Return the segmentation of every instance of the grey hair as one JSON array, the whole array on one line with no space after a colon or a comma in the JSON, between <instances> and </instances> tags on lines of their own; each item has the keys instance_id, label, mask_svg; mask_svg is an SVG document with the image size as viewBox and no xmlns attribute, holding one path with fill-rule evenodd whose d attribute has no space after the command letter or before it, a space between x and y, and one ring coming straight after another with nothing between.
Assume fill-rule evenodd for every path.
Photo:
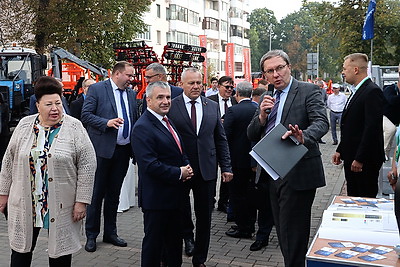
<instances>
[{"instance_id":1,"label":"grey hair","mask_svg":"<svg viewBox=\"0 0 400 267\"><path fill-rule=\"evenodd\" d=\"M202 75L199 69L192 67L188 67L190 68L185 68L181 74L181 80L183 80L187 72L198 73L201 75Z\"/></svg>"},{"instance_id":2,"label":"grey hair","mask_svg":"<svg viewBox=\"0 0 400 267\"><path fill-rule=\"evenodd\" d=\"M289 57L286 52L285 52L282 50L271 50L269 51L263 55L260 61L260 69L264 74L264 66L263 66L265 61L274 57L280 57L285 61L287 65L290 65L290 61Z\"/></svg>"},{"instance_id":3,"label":"grey hair","mask_svg":"<svg viewBox=\"0 0 400 267\"><path fill-rule=\"evenodd\" d=\"M244 81L239 83L238 83L236 87L237 94L242 97L250 98L253 88L251 83L246 81Z\"/></svg>"},{"instance_id":4,"label":"grey hair","mask_svg":"<svg viewBox=\"0 0 400 267\"><path fill-rule=\"evenodd\" d=\"M156 87L159 87L164 89L168 89L170 92L170 87L168 83L166 82L161 81L157 81L149 84L148 85L146 88L146 96L150 98L152 97L153 91Z\"/></svg>"},{"instance_id":5,"label":"grey hair","mask_svg":"<svg viewBox=\"0 0 400 267\"><path fill-rule=\"evenodd\" d=\"M167 73L165 68L162 64L158 63L152 63L146 67L146 70L152 70L156 73L158 74L162 74L166 75Z\"/></svg>"}]
</instances>

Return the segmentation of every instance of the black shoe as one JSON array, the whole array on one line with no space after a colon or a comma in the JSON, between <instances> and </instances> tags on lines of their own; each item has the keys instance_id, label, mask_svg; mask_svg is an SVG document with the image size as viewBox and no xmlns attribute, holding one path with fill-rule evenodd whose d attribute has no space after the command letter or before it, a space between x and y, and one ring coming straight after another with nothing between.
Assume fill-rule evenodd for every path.
<instances>
[{"instance_id":1,"label":"black shoe","mask_svg":"<svg viewBox=\"0 0 400 267\"><path fill-rule=\"evenodd\" d=\"M338 141L335 141L334 140L333 145L338 145Z\"/></svg>"},{"instance_id":2,"label":"black shoe","mask_svg":"<svg viewBox=\"0 0 400 267\"><path fill-rule=\"evenodd\" d=\"M193 238L187 238L189 239L184 239L185 247L185 254L190 257L193 256L194 249L195 245Z\"/></svg>"},{"instance_id":3,"label":"black shoe","mask_svg":"<svg viewBox=\"0 0 400 267\"><path fill-rule=\"evenodd\" d=\"M250 251L256 251L260 250L264 247L268 246L268 240L256 240L250 247Z\"/></svg>"},{"instance_id":4,"label":"black shoe","mask_svg":"<svg viewBox=\"0 0 400 267\"><path fill-rule=\"evenodd\" d=\"M238 238L251 238L252 236L252 234L250 233L240 231L238 230L230 229L226 232L225 233L226 235L231 237Z\"/></svg>"},{"instance_id":5,"label":"black shoe","mask_svg":"<svg viewBox=\"0 0 400 267\"><path fill-rule=\"evenodd\" d=\"M326 144L326 142L321 139L321 140L318 141L318 143L322 144Z\"/></svg>"},{"instance_id":6,"label":"black shoe","mask_svg":"<svg viewBox=\"0 0 400 267\"><path fill-rule=\"evenodd\" d=\"M112 244L116 246L122 247L126 247L127 246L127 242L121 238L116 235L111 235L113 236L103 236L103 242Z\"/></svg>"},{"instance_id":7,"label":"black shoe","mask_svg":"<svg viewBox=\"0 0 400 267\"><path fill-rule=\"evenodd\" d=\"M85 245L85 250L88 252L95 252L96 250L96 239L92 238L87 238L87 241Z\"/></svg>"},{"instance_id":8,"label":"black shoe","mask_svg":"<svg viewBox=\"0 0 400 267\"><path fill-rule=\"evenodd\" d=\"M217 210L222 212L227 213L228 208L227 204L219 204Z\"/></svg>"},{"instance_id":9,"label":"black shoe","mask_svg":"<svg viewBox=\"0 0 400 267\"><path fill-rule=\"evenodd\" d=\"M238 230L238 226L235 224L236 225L232 225L231 228L231 229L236 230Z\"/></svg>"}]
</instances>

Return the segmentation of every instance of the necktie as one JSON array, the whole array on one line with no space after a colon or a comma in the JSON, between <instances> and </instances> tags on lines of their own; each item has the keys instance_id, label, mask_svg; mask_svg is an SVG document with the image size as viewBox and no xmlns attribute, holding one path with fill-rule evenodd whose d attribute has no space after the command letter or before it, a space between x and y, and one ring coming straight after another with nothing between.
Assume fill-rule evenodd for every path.
<instances>
[{"instance_id":1,"label":"necktie","mask_svg":"<svg viewBox=\"0 0 400 267\"><path fill-rule=\"evenodd\" d=\"M228 107L227 101L230 99L223 99L224 103L225 101L224 106L224 115L227 111Z\"/></svg>"},{"instance_id":2,"label":"necktie","mask_svg":"<svg viewBox=\"0 0 400 267\"><path fill-rule=\"evenodd\" d=\"M278 90L276 92L276 97L274 106L271 111L271 112L268 117L268 120L265 132L267 134L274 128L276 120L278 107L279 107L280 97L282 91Z\"/></svg>"},{"instance_id":3,"label":"necktie","mask_svg":"<svg viewBox=\"0 0 400 267\"><path fill-rule=\"evenodd\" d=\"M127 112L125 104L123 97L124 90L120 89L118 89L120 93L120 100L122 112L123 117L124 121L123 128L123 138L126 139L129 135L129 120L127 114Z\"/></svg>"},{"instance_id":4,"label":"necktie","mask_svg":"<svg viewBox=\"0 0 400 267\"><path fill-rule=\"evenodd\" d=\"M182 150L180 142L175 133L167 117L164 117L162 120L166 122L168 129L172 135L175 141L178 146L181 153L182 153Z\"/></svg>"},{"instance_id":5,"label":"necktie","mask_svg":"<svg viewBox=\"0 0 400 267\"><path fill-rule=\"evenodd\" d=\"M196 109L195 105L196 101L192 100L191 102L190 100L191 106L191 121L194 129L197 134L197 128L196 113Z\"/></svg>"}]
</instances>

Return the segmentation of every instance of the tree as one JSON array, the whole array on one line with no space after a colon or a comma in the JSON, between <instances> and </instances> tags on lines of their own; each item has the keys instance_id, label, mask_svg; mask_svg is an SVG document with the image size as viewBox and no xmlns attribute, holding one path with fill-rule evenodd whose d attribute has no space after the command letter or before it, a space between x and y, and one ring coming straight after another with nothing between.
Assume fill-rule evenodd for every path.
<instances>
[{"instance_id":1,"label":"tree","mask_svg":"<svg viewBox=\"0 0 400 267\"><path fill-rule=\"evenodd\" d=\"M260 69L259 62L262 56L269 50L270 44L270 35L272 31L272 40L276 39L275 38L274 29L278 23L274 15L273 11L266 8L259 8L261 9L256 9L251 13L249 18L250 26L250 33L249 33L251 52L251 68L255 71ZM271 44L271 47L276 48L275 46Z\"/></svg>"},{"instance_id":2,"label":"tree","mask_svg":"<svg viewBox=\"0 0 400 267\"><path fill-rule=\"evenodd\" d=\"M26 8L34 14L32 19L34 27L33 33L35 38L33 43L37 51L42 52L53 46L59 46L80 56L85 59L94 63L109 67L113 64L114 58L112 43L132 40L137 33L143 31L145 26L142 20L142 15L151 3L151 0L38 0L15 0L11 2L23 3Z\"/></svg>"}]
</instances>

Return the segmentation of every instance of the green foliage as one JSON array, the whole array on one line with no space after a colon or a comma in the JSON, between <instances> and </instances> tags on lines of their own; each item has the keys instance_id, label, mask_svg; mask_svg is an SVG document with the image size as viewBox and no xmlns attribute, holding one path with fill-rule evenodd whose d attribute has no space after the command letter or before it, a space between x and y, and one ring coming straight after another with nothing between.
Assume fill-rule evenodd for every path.
<instances>
[{"instance_id":1,"label":"green foliage","mask_svg":"<svg viewBox=\"0 0 400 267\"><path fill-rule=\"evenodd\" d=\"M21 3L34 14L31 22L34 26L32 31L34 38L32 42L35 46L36 50L42 53L53 46L61 47L91 62L107 67L111 67L114 62L114 56L112 43L132 40L136 34L144 30L144 24L142 20L142 15L148 8L152 0L42 0L6 0Z\"/></svg>"}]
</instances>

